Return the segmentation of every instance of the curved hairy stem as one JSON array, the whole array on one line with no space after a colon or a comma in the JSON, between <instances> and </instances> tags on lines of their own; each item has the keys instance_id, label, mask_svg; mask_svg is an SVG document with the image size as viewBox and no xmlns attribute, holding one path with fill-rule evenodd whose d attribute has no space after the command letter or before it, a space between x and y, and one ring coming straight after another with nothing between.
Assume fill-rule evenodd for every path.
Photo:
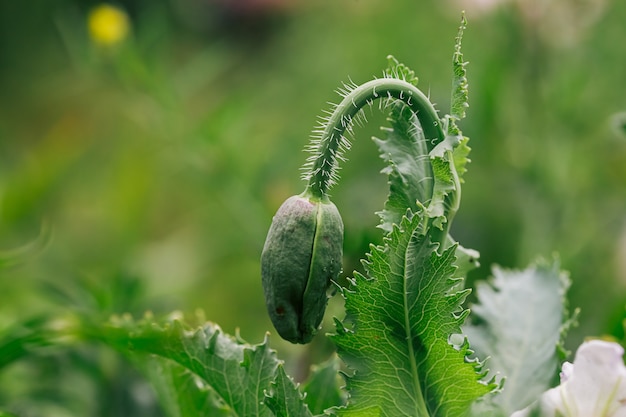
<instances>
[{"instance_id":1,"label":"curved hairy stem","mask_svg":"<svg viewBox=\"0 0 626 417\"><path fill-rule=\"evenodd\" d=\"M304 176L308 181L306 192L313 198L321 200L325 199L328 191L335 181L338 167L338 160L343 160L342 153L349 148L349 144L344 135L346 131L350 131L353 121L358 119L359 112L367 105L371 105L376 99L391 99L400 100L410 108L417 117L426 138L436 144L444 140L445 136L441 121L435 109L426 96L414 85L404 80L392 78L383 78L370 81L359 86L354 86L345 92L343 100L338 104L317 132L319 136L312 146L313 154L305 166L306 171Z\"/></svg>"}]
</instances>

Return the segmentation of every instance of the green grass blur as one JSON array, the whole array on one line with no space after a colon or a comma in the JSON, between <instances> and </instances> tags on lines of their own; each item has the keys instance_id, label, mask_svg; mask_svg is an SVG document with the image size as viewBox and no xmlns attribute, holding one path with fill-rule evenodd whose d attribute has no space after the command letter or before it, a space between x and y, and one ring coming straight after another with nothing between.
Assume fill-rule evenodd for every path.
<instances>
[{"instance_id":1,"label":"green grass blur","mask_svg":"<svg viewBox=\"0 0 626 417\"><path fill-rule=\"evenodd\" d=\"M451 55L462 8L469 21L462 49L469 63L470 109L461 126L473 150L453 235L465 246L480 250L482 267L469 280L487 278L490 264L522 268L538 256L551 257L555 251L572 277L571 306L581 306L580 326L569 336L572 349L587 335L623 337L622 322L626 300L626 139L611 128L611 115L625 110L626 38L626 3L616 0L492 1L386 1L362 0L301 2L294 0L145 0L116 2L128 15L130 31L117 45L101 45L88 36L87 17L97 1L34 0L27 3L0 1L0 252L0 256L34 241L36 246L20 262L0 268L0 327L37 314L56 314L73 307L102 314L204 310L208 319L256 344L272 328L264 309L258 260L273 213L284 199L303 190L299 169L306 157L302 152L317 118L342 81L363 82L382 74L389 53L413 68L443 114L448 111L451 82ZM369 141L385 118L374 111L369 126L357 129L357 138L342 172L342 181L332 192L346 225L345 270L354 270L371 242L381 240L374 212L382 207L386 191L375 146ZM305 364L322 359L330 347L322 337L310 347L291 347L273 335L272 342L284 356ZM29 383L0 376L0 406L12 404ZM24 366L11 374L36 379L37 371ZM99 415L111 415L123 408L123 402L97 411ZM342 313L335 299L325 320ZM70 385L86 377L63 373ZM90 393L82 400L97 402L100 394ZM67 409L94 411L88 405L75 405ZM51 405L47 415L66 415ZM109 353L99 353L98 361L110 362Z\"/></svg>"}]
</instances>

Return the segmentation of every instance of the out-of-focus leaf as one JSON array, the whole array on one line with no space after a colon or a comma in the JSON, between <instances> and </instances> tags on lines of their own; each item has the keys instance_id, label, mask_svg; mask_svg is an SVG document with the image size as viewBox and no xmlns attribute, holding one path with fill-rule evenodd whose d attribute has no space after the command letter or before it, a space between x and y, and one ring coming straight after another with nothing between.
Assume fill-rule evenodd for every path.
<instances>
[{"instance_id":1,"label":"out-of-focus leaf","mask_svg":"<svg viewBox=\"0 0 626 417\"><path fill-rule=\"evenodd\" d=\"M172 319L158 322L149 316L138 322L127 316L114 318L104 326L91 326L86 329L85 336L102 341L123 352L145 355L153 354L174 361L197 376L211 389L217 394L223 403L217 404L220 410L225 404L235 415L246 416L272 416L272 411L264 404L267 390L278 389L285 399L284 403L273 403L272 408L276 414L295 416L310 416L298 390L290 380L286 381L284 373L279 370L281 362L276 358L275 352L270 349L268 339L257 345L248 345L223 333L216 324L206 323L194 329L184 324L182 320L174 315Z\"/></svg>"},{"instance_id":2,"label":"out-of-focus leaf","mask_svg":"<svg viewBox=\"0 0 626 417\"><path fill-rule=\"evenodd\" d=\"M231 417L236 416L233 412L215 392L200 378L176 362L153 355L135 355L133 362L140 368L155 390L161 406L168 417Z\"/></svg>"},{"instance_id":3,"label":"out-of-focus leaf","mask_svg":"<svg viewBox=\"0 0 626 417\"><path fill-rule=\"evenodd\" d=\"M491 282L482 282L477 285L478 302L472 308L472 323L462 327L473 349L479 357L489 357L488 365L492 376L498 375L506 378L502 392L491 398L496 415L507 416L517 410L525 408L547 390L556 379L559 367L559 350L563 335L572 322L566 308L565 294L571 283L566 274L559 270L559 262L540 262L522 271L506 270L494 268ZM482 410L477 416L485 414Z\"/></svg>"},{"instance_id":4,"label":"out-of-focus leaf","mask_svg":"<svg viewBox=\"0 0 626 417\"><path fill-rule=\"evenodd\" d=\"M93 322L86 317L70 316L60 319L38 318L14 325L0 333L0 368L48 346L76 344L80 340L100 341L116 349L131 358L152 384L167 415L173 417L220 416L311 416L299 390L290 378L285 375L283 368L274 351L270 349L268 339L257 345L250 345L224 334L217 325L209 323L193 328L183 322L179 314L175 313L169 319L155 320L149 313L141 320L133 320L130 316L114 317L104 324Z\"/></svg>"},{"instance_id":5,"label":"out-of-focus leaf","mask_svg":"<svg viewBox=\"0 0 626 417\"><path fill-rule=\"evenodd\" d=\"M42 251L43 251L52 238L52 230L49 224L43 223L41 227L40 232L37 238L23 246L13 249L0 251L0 270L14 266L24 262L35 256Z\"/></svg>"},{"instance_id":6,"label":"out-of-focus leaf","mask_svg":"<svg viewBox=\"0 0 626 417\"><path fill-rule=\"evenodd\" d=\"M617 113L612 116L612 126L616 134L622 138L626 138L626 112L620 112L622 113Z\"/></svg>"},{"instance_id":7,"label":"out-of-focus leaf","mask_svg":"<svg viewBox=\"0 0 626 417\"><path fill-rule=\"evenodd\" d=\"M72 330L75 323L69 318L55 319L51 319L47 317L35 317L22 322L15 323L7 328L0 330L0 369L16 361L21 359L38 350L47 346L63 343L67 342L71 336Z\"/></svg>"},{"instance_id":8,"label":"out-of-focus leaf","mask_svg":"<svg viewBox=\"0 0 626 417\"><path fill-rule=\"evenodd\" d=\"M313 414L321 414L325 410L335 406L339 406L345 404L345 393L341 388L343 382L339 376L340 362L336 356L334 356L324 363L313 367L311 374L302 387L302 391L306 394L305 401Z\"/></svg>"}]
</instances>

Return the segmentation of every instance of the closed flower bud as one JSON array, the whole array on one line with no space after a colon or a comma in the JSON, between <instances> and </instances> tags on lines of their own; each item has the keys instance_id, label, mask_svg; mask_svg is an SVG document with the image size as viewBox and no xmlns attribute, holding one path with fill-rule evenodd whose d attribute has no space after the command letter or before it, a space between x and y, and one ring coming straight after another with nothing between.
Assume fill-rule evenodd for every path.
<instances>
[{"instance_id":1,"label":"closed flower bud","mask_svg":"<svg viewBox=\"0 0 626 417\"><path fill-rule=\"evenodd\" d=\"M293 343L307 343L312 339L321 323L328 300L327 292L332 280L336 279L341 269L343 246L343 224L336 206L330 201L317 201L305 193L301 195L291 197L284 202L275 215L266 239L261 258L262 274L262 281L268 313L280 336Z\"/></svg>"}]
</instances>

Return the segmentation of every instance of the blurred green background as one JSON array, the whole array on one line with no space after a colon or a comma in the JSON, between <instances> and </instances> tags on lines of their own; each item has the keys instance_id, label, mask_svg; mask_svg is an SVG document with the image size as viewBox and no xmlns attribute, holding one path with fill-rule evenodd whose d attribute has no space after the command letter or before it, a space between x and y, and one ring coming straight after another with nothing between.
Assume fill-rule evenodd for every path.
<instances>
[{"instance_id":1,"label":"blurred green background","mask_svg":"<svg viewBox=\"0 0 626 417\"><path fill-rule=\"evenodd\" d=\"M306 156L302 152L318 114L338 97L333 91L349 78L359 84L383 73L389 53L413 68L443 114L448 111L451 82L451 58L461 10L466 10L469 23L462 49L469 63L470 109L461 126L473 149L460 211L453 227L454 236L465 246L481 251L481 267L469 280L488 278L491 263L521 269L538 256L551 257L556 251L572 277L571 306L581 306L580 326L571 332L568 344L573 349L585 336L611 334L620 339L626 301L626 137L611 126L611 116L626 109L626 2L615 0L407 0L385 1L363 0L127 0L114 4L122 14L98 24L122 25L118 40L89 32L88 17L100 2L72 0L33 0L26 2L0 1L0 251L7 260L24 251L23 261L0 268L0 327L36 314L56 314L73 307L103 314L204 310L208 319L256 344L272 329L264 309L258 260L272 215L284 199L303 190L298 171ZM386 196L385 178L377 172L383 166L369 137L378 133L385 116L373 112L368 126L357 129L357 140L342 171L343 180L332 192L346 225L345 271L354 271L370 243L381 240L374 212L381 208ZM297 377L307 365L328 356L328 342L321 336L310 346L291 346L272 336L272 342ZM39 371L24 367L0 378L0 405L12 403ZM341 302L335 297L325 320L341 313ZM111 363L107 353L99 353L97 361ZM16 373L26 379L16 388ZM123 34L124 15L129 31Z\"/></svg>"}]
</instances>

